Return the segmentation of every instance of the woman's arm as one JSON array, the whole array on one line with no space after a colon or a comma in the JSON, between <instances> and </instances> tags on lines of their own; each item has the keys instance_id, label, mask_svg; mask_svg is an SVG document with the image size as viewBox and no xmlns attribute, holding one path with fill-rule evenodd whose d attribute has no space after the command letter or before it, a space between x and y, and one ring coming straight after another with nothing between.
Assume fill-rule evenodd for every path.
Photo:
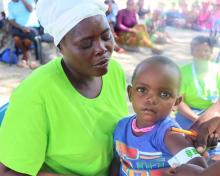
<instances>
[{"instance_id":1,"label":"woman's arm","mask_svg":"<svg viewBox=\"0 0 220 176\"><path fill-rule=\"evenodd\" d=\"M179 104L178 109L178 111L185 117L190 120L194 122L195 121L196 121L199 117L196 113L192 111L190 107L185 103L183 101Z\"/></svg>"},{"instance_id":2,"label":"woman's arm","mask_svg":"<svg viewBox=\"0 0 220 176\"><path fill-rule=\"evenodd\" d=\"M21 0L23 3L26 9L30 12L34 11L33 10L33 8L31 4L30 4L25 0Z\"/></svg>"},{"instance_id":3,"label":"woman's arm","mask_svg":"<svg viewBox=\"0 0 220 176\"><path fill-rule=\"evenodd\" d=\"M115 157L114 157L111 163L109 171L109 176L119 176L120 165L120 161Z\"/></svg>"},{"instance_id":4,"label":"woman's arm","mask_svg":"<svg viewBox=\"0 0 220 176\"><path fill-rule=\"evenodd\" d=\"M202 114L202 116L198 119L197 123L200 124L213 118L214 117L220 116L220 100L219 100L215 103L204 112L206 113Z\"/></svg>"},{"instance_id":5,"label":"woman's arm","mask_svg":"<svg viewBox=\"0 0 220 176\"><path fill-rule=\"evenodd\" d=\"M28 176L25 174L19 173L12 170L8 168L4 165L1 163L0 164L0 176ZM37 176L80 176L78 175L73 174L69 175L55 174L53 173L39 172Z\"/></svg>"}]
</instances>

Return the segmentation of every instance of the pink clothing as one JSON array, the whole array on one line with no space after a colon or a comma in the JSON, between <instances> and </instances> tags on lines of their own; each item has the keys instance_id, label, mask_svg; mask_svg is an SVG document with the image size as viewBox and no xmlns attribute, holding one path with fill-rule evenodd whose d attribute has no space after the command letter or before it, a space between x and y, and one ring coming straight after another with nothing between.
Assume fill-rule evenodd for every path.
<instances>
[{"instance_id":1,"label":"pink clothing","mask_svg":"<svg viewBox=\"0 0 220 176\"><path fill-rule=\"evenodd\" d=\"M118 32L129 32L130 30L130 28L134 27L137 23L137 19L136 12L134 11L129 10L125 9L123 9L119 11L117 17L117 26Z\"/></svg>"},{"instance_id":2,"label":"pink clothing","mask_svg":"<svg viewBox=\"0 0 220 176\"><path fill-rule=\"evenodd\" d=\"M202 3L202 10L201 10L197 19L197 25L200 27L198 28L205 29L211 29L211 12L209 10L209 3Z\"/></svg>"}]
</instances>

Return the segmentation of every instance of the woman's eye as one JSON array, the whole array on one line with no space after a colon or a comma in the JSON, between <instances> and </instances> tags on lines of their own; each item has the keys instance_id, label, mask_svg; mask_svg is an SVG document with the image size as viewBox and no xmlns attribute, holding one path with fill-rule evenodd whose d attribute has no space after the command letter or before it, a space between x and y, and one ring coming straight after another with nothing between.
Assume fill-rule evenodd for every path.
<instances>
[{"instance_id":1,"label":"woman's eye","mask_svg":"<svg viewBox=\"0 0 220 176\"><path fill-rule=\"evenodd\" d=\"M147 90L145 88L139 87L138 89L137 87L137 92L143 93Z\"/></svg>"},{"instance_id":2,"label":"woman's eye","mask_svg":"<svg viewBox=\"0 0 220 176\"><path fill-rule=\"evenodd\" d=\"M160 91L160 97L165 98L170 98L172 96L170 92L166 91L162 91L161 93Z\"/></svg>"},{"instance_id":3,"label":"woman's eye","mask_svg":"<svg viewBox=\"0 0 220 176\"><path fill-rule=\"evenodd\" d=\"M84 40L86 41L82 41L80 44L80 46L82 49L86 49L91 47L92 45L92 40Z\"/></svg>"},{"instance_id":4,"label":"woman's eye","mask_svg":"<svg viewBox=\"0 0 220 176\"><path fill-rule=\"evenodd\" d=\"M104 41L110 40L112 35L111 35L110 31L109 33L103 35L102 38Z\"/></svg>"}]
</instances>

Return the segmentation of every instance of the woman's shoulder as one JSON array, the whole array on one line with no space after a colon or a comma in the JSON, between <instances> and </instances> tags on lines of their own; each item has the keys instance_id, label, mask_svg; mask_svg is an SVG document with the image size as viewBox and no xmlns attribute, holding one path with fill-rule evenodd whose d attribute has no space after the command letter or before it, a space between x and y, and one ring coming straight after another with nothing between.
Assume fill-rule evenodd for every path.
<instances>
[{"instance_id":1,"label":"woman's shoulder","mask_svg":"<svg viewBox=\"0 0 220 176\"><path fill-rule=\"evenodd\" d=\"M57 58L44 65L33 71L27 78L23 80L20 84L15 90L15 92L19 91L26 90L29 92L37 90L44 89L50 85L51 85L51 83L60 77L60 70L59 66L61 59L62 58Z\"/></svg>"},{"instance_id":2,"label":"woman's shoulder","mask_svg":"<svg viewBox=\"0 0 220 176\"><path fill-rule=\"evenodd\" d=\"M187 70L191 69L192 65L192 63L189 63L185 64L181 66L180 65L181 72L183 70Z\"/></svg>"},{"instance_id":3,"label":"woman's shoulder","mask_svg":"<svg viewBox=\"0 0 220 176\"><path fill-rule=\"evenodd\" d=\"M187 75L191 75L192 71L192 63L188 63L186 64L185 64L182 66L180 68L181 73L184 79Z\"/></svg>"},{"instance_id":4,"label":"woman's shoulder","mask_svg":"<svg viewBox=\"0 0 220 176\"><path fill-rule=\"evenodd\" d=\"M124 72L123 68L122 68L121 64L118 63L115 58L111 58L110 60L109 67L109 71L112 72Z\"/></svg>"},{"instance_id":5,"label":"woman's shoulder","mask_svg":"<svg viewBox=\"0 0 220 176\"><path fill-rule=\"evenodd\" d=\"M122 15L127 13L127 9L122 9L118 11L118 15Z\"/></svg>"}]
</instances>

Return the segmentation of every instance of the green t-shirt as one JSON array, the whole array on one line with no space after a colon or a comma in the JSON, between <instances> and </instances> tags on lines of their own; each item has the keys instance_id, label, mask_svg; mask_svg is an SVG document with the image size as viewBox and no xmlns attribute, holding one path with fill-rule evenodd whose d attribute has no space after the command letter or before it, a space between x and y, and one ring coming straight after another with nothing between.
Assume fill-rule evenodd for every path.
<instances>
[{"instance_id":1,"label":"green t-shirt","mask_svg":"<svg viewBox=\"0 0 220 176\"><path fill-rule=\"evenodd\" d=\"M219 66L218 64L211 62L207 62L207 73L202 75L197 75L197 79L199 83L200 89L202 91L199 91L198 92L193 74L193 70L192 63L186 65L181 68L182 76L181 94L183 95L183 99L186 104L192 108L202 109L206 109L210 107L213 103L212 101L207 98L210 96L212 96L211 89L214 89L214 92L218 92L218 96L219 95L220 87L220 83ZM200 92L201 92L201 96L200 93Z\"/></svg>"},{"instance_id":2,"label":"green t-shirt","mask_svg":"<svg viewBox=\"0 0 220 176\"><path fill-rule=\"evenodd\" d=\"M61 64L61 58L54 60L37 70L23 82L14 92L10 100L9 106L0 129L0 162L15 171L31 175L35 175L43 168L48 171L63 174L75 174L83 176L106 176L113 154L113 144L112 133L117 122L124 116L128 115L128 109L126 101L126 85L124 72L118 63L111 59L108 72L103 78L103 85L102 90L99 96L93 99L88 99L77 92L70 83L63 70Z\"/></svg>"}]
</instances>

